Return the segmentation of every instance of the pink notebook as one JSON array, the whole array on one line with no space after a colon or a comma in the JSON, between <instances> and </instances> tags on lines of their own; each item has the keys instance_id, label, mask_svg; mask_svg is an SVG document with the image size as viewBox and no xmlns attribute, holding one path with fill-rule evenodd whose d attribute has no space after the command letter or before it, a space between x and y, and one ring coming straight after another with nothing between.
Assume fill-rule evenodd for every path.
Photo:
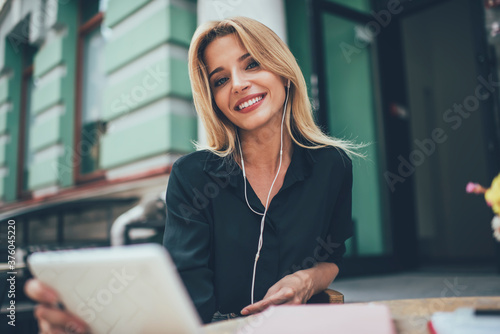
<instances>
[{"instance_id":1,"label":"pink notebook","mask_svg":"<svg viewBox=\"0 0 500 334\"><path fill-rule=\"evenodd\" d=\"M291 305L275 306L271 307L253 319L244 327L239 330L238 333L267 334L273 334L284 333L288 334L303 333L309 333L320 334L324 333L347 334L394 334L396 333L389 309L383 305L356 305L352 304L332 305Z\"/></svg>"}]
</instances>

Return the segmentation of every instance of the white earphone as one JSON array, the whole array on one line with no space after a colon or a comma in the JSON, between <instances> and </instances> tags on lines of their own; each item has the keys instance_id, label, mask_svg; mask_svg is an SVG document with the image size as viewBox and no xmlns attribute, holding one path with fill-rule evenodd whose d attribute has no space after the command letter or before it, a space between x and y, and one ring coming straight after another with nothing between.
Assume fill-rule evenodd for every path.
<instances>
[{"instance_id":1,"label":"white earphone","mask_svg":"<svg viewBox=\"0 0 500 334\"><path fill-rule=\"evenodd\" d=\"M261 249L263 244L263 234L265 219L267 212L269 203L269 199L272 192L273 187L281 169L282 162L283 148L283 126L289 94L290 86L290 80L288 80L286 97L283 112L282 120L281 125L280 148L280 161L277 173L273 181L267 197L264 213L260 213L254 210L250 205L248 201L247 195L246 182L246 176L244 164L243 153L241 147L240 141L238 136L238 143L240 152L241 160L241 164L243 172L244 182L244 186L245 198L247 205L250 209L254 213L262 216L260 229L260 233L257 252L255 258L253 272L251 294L251 304L255 303L254 302L254 292L256 272L256 267L260 254Z\"/></svg>"}]
</instances>

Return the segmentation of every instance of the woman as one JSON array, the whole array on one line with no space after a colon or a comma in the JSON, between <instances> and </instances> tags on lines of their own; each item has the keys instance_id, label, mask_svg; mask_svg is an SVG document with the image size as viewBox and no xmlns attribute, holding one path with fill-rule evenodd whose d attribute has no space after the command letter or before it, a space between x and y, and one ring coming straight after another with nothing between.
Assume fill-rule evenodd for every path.
<instances>
[{"instance_id":1,"label":"woman","mask_svg":"<svg viewBox=\"0 0 500 334\"><path fill-rule=\"evenodd\" d=\"M324 135L314 122L303 75L288 47L267 26L248 18L238 17L201 25L194 34L189 51L189 70L195 106L207 132L208 145L177 160L172 169L167 192L167 219L164 242L172 257L200 315L204 322L260 312L272 304L303 304L313 295L327 288L339 272L338 266L345 251L344 241L352 235L351 212L352 167L349 155L357 155L354 144ZM75 320L65 313L43 306L37 316L41 325L60 325L66 320ZM35 300L44 301L35 291L51 292L35 280L28 285L27 291Z\"/></svg>"}]
</instances>

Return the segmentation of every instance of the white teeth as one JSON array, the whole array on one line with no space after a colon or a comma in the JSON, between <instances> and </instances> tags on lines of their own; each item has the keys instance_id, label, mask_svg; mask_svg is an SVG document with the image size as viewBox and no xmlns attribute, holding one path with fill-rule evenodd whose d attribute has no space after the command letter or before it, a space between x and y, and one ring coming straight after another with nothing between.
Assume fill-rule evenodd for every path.
<instances>
[{"instance_id":1,"label":"white teeth","mask_svg":"<svg viewBox=\"0 0 500 334\"><path fill-rule=\"evenodd\" d=\"M241 110L249 106L250 106L259 101L262 100L263 96L259 96L261 97L254 98L243 103L238 106L239 110Z\"/></svg>"}]
</instances>

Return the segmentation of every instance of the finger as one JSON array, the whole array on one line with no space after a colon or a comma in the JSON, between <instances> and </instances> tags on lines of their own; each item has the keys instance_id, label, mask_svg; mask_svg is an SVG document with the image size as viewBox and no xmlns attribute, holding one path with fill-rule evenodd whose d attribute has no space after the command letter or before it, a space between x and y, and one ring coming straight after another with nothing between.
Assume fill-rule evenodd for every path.
<instances>
[{"instance_id":1,"label":"finger","mask_svg":"<svg viewBox=\"0 0 500 334\"><path fill-rule=\"evenodd\" d=\"M46 320L42 319L41 318L38 322L39 332L39 334L45 334L50 333L50 325Z\"/></svg>"},{"instance_id":2,"label":"finger","mask_svg":"<svg viewBox=\"0 0 500 334\"><path fill-rule=\"evenodd\" d=\"M266 309L270 304L270 299L264 299L256 303L249 305L242 309L240 313L243 315L248 315L260 312L262 310Z\"/></svg>"},{"instance_id":3,"label":"finger","mask_svg":"<svg viewBox=\"0 0 500 334\"><path fill-rule=\"evenodd\" d=\"M35 279L31 279L26 282L24 289L27 296L32 299L39 302L54 305L58 302L58 297L56 292L52 289L43 283L39 280Z\"/></svg>"},{"instance_id":4,"label":"finger","mask_svg":"<svg viewBox=\"0 0 500 334\"><path fill-rule=\"evenodd\" d=\"M286 289L282 289L274 294L256 303L250 305L244 308L241 312L242 315L248 315L256 313L263 311L271 305L279 305L284 303L288 301L293 298L293 293L290 297L290 292Z\"/></svg>"},{"instance_id":5,"label":"finger","mask_svg":"<svg viewBox=\"0 0 500 334\"><path fill-rule=\"evenodd\" d=\"M63 330L59 328L55 328L50 325L50 323L45 320L41 319L38 324L39 328L39 334L68 334Z\"/></svg>"},{"instance_id":6,"label":"finger","mask_svg":"<svg viewBox=\"0 0 500 334\"><path fill-rule=\"evenodd\" d=\"M280 304L281 305L298 305L303 304L300 300L292 298L293 299L289 299Z\"/></svg>"},{"instance_id":7,"label":"finger","mask_svg":"<svg viewBox=\"0 0 500 334\"><path fill-rule=\"evenodd\" d=\"M83 325L83 326L75 321L70 321L72 322L67 323L64 329L64 333L67 334L86 334L90 333L90 330L86 324Z\"/></svg>"},{"instance_id":8,"label":"finger","mask_svg":"<svg viewBox=\"0 0 500 334\"><path fill-rule=\"evenodd\" d=\"M281 289L283 287L279 286L275 286L277 285L273 286L268 290L266 294L263 298L264 299L262 300L267 299L278 293Z\"/></svg>"},{"instance_id":9,"label":"finger","mask_svg":"<svg viewBox=\"0 0 500 334\"><path fill-rule=\"evenodd\" d=\"M263 299L265 299L279 292L283 287L281 283L281 281L278 282L269 288L266 294Z\"/></svg>"},{"instance_id":10,"label":"finger","mask_svg":"<svg viewBox=\"0 0 500 334\"><path fill-rule=\"evenodd\" d=\"M288 288L283 288L275 294L269 297L269 299L273 305L280 305L285 303L291 300L293 300L294 296L294 291Z\"/></svg>"},{"instance_id":11,"label":"finger","mask_svg":"<svg viewBox=\"0 0 500 334\"><path fill-rule=\"evenodd\" d=\"M66 312L59 309L49 307L42 305L38 305L35 310L35 315L38 319L46 321L50 324L52 328L56 327L67 328L72 328L74 333L83 333L89 330L88 329L85 323L79 319Z\"/></svg>"}]
</instances>

